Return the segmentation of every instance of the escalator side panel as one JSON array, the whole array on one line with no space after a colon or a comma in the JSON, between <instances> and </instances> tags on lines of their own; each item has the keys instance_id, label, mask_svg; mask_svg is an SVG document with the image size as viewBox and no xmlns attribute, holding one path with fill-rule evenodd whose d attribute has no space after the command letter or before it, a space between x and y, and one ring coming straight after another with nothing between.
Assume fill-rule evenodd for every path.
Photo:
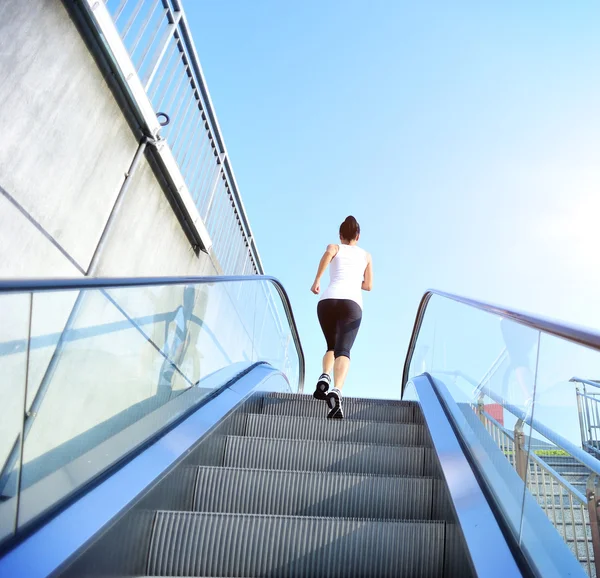
<instances>
[{"instance_id":1,"label":"escalator side panel","mask_svg":"<svg viewBox=\"0 0 600 578\"><path fill-rule=\"evenodd\" d=\"M113 576L142 575L146 573L150 546L151 530L154 524L147 519L154 516L156 509L170 507L191 511L197 469L185 466L190 460L201 459L208 465L222 465L225 436L232 432L240 434L245 430L248 413L261 406L263 394L257 393L252 395L220 421L175 468L168 473L117 522L103 533L64 571L60 574L61 578L75 578L83 575L91 577L100 576Z\"/></svg>"},{"instance_id":2,"label":"escalator side panel","mask_svg":"<svg viewBox=\"0 0 600 578\"><path fill-rule=\"evenodd\" d=\"M434 508L441 508L437 513L442 519L452 519L447 522L449 526L454 526L455 533L450 529L449 551L447 555L447 570L449 576L479 575L488 577L503 576L522 576L521 572L472 469L437 395L429 376L425 375L413 379L420 402L436 462L435 467L443 483L437 487L438 495L434 499Z\"/></svg>"}]
</instances>

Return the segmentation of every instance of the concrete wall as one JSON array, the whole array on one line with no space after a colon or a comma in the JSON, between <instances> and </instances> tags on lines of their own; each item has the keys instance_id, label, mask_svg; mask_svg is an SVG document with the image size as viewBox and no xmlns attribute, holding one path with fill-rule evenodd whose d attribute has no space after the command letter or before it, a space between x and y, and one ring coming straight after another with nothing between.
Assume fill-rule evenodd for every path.
<instances>
[{"instance_id":1,"label":"concrete wall","mask_svg":"<svg viewBox=\"0 0 600 578\"><path fill-rule=\"evenodd\" d=\"M213 275L219 271L214 255L196 254L171 204L162 179L144 152L119 203L115 204L142 138L131 124L64 4L59 0L1 0L0 5L0 259L0 278L111 276ZM26 462L134 404L157 395L158 352L134 329L120 334L69 345L60 355L58 368L49 381L48 394L24 454ZM30 352L26 398L28 407L38 391L78 295L74 293L35 295L32 302L24 296L0 299L0 344L15 343L15 352L0 354L0 407L13 418L0 418L0 467L20 429L26 375L24 347L29 335L47 340ZM87 327L124 318L105 297L88 295L82 298L73 326ZM129 293L123 304L140 315L173 311L181 302L181 290L162 293L152 301ZM118 348L125 343L136 346Z\"/></svg>"},{"instance_id":2,"label":"concrete wall","mask_svg":"<svg viewBox=\"0 0 600 578\"><path fill-rule=\"evenodd\" d=\"M60 0L3 0L0 4L0 149L0 185L7 194L0 195L0 277L70 276L87 272L141 139L130 127L94 58ZM125 200L124 205L106 239L106 249L98 263L97 275L140 275L209 274L216 270L207 254L195 255L178 219L171 209L163 190L147 163L143 161ZM17 216L15 202L24 210Z\"/></svg>"}]
</instances>

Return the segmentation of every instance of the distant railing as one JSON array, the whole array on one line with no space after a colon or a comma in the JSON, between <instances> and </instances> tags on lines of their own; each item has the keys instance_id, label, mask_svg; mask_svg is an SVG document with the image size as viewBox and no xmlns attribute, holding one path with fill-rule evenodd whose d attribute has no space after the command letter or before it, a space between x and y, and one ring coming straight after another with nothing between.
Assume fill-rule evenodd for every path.
<instances>
[{"instance_id":1,"label":"distant railing","mask_svg":"<svg viewBox=\"0 0 600 578\"><path fill-rule=\"evenodd\" d=\"M461 371L437 371L438 374L460 377L473 385L477 403L470 404L490 436L526 485L530 493L536 500L576 558L583 566L588 576L595 578L598 574L594 545L598 541L594 534L600 527L600 520L593 505L596 482L600 475L600 465L575 446L536 420L528 413L508 402L486 386L492 376L497 372L506 356L504 349L479 382ZM526 424L552 442L550 454L564 456L575 461L587 477L586 496L559 473L536 454L536 450L527 443L527 436L523 430ZM510 430L489 413L492 409L499 410L502 417L506 410L516 418L514 429ZM582 381L574 377L571 381Z\"/></svg>"},{"instance_id":2,"label":"distant railing","mask_svg":"<svg viewBox=\"0 0 600 578\"><path fill-rule=\"evenodd\" d=\"M596 571L592 533L588 508L588 501L585 496L535 453L534 449L524 447L523 443L522 420L518 421L514 432L510 432L484 410L484 405L480 402L475 410L486 429L510 463L524 480L529 491L539 504L563 539L585 569L589 577L596 577Z\"/></svg>"},{"instance_id":3,"label":"distant railing","mask_svg":"<svg viewBox=\"0 0 600 578\"><path fill-rule=\"evenodd\" d=\"M576 384L577 406L578 406L580 430L583 449L595 457L600 459L600 383L575 377L570 380Z\"/></svg>"},{"instance_id":4,"label":"distant railing","mask_svg":"<svg viewBox=\"0 0 600 578\"><path fill-rule=\"evenodd\" d=\"M263 268L236 182L187 22L180 0L105 0L106 8L110 14L148 98L161 124L160 137L170 148L195 205L210 237L215 256L225 275L264 274Z\"/></svg>"},{"instance_id":5,"label":"distant railing","mask_svg":"<svg viewBox=\"0 0 600 578\"><path fill-rule=\"evenodd\" d=\"M584 567L589 577L593 578L598 575L600 561L596 555L600 545L600 521L595 504L596 488L600 473L600 465L597 460L591 459L579 448L531 417L528 411L523 411L501 397L486 386L489 376L498 369L502 354L494 364L492 369L477 386L478 402L473 408L492 437L525 483L528 490L537 501L574 555ZM587 478L586 495L579 491L558 472L537 455L531 445L527 446L524 430L526 424L550 441L558 452L579 464ZM488 413L484 402L487 397L517 418L513 432L509 431ZM462 377L473 383L472 379L462 373Z\"/></svg>"}]
</instances>

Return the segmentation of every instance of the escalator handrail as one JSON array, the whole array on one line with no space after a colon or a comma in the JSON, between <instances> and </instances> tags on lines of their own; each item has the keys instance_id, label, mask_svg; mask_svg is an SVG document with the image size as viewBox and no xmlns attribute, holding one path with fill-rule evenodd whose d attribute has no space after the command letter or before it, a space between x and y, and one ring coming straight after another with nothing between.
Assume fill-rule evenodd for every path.
<instances>
[{"instance_id":1,"label":"escalator handrail","mask_svg":"<svg viewBox=\"0 0 600 578\"><path fill-rule=\"evenodd\" d=\"M133 287L218 283L235 282L250 282L267 281L274 285L281 299L292 334L299 359L299 375L298 392L303 392L305 373L305 358L291 304L288 294L280 281L276 277L265 275L237 275L235 276L193 276L171 277L137 277L115 278L80 278L28 279L0 280L0 295L13 293L36 292L47 292L71 290L109 289Z\"/></svg>"},{"instance_id":2,"label":"escalator handrail","mask_svg":"<svg viewBox=\"0 0 600 578\"><path fill-rule=\"evenodd\" d=\"M554 320L489 303L433 289L429 289L423 296L419 305L404 365L401 390L401 396L408 382L410 365L422 322L429 302L432 296L436 295L498 316L506 318L533 329L600 351L600 332L559 321Z\"/></svg>"}]
</instances>

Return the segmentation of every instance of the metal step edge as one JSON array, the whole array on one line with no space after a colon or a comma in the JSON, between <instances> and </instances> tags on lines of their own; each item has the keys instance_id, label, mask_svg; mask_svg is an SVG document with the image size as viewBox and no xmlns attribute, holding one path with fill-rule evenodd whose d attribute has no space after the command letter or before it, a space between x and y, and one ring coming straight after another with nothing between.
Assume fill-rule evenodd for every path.
<instances>
[{"instance_id":1,"label":"metal step edge","mask_svg":"<svg viewBox=\"0 0 600 578\"><path fill-rule=\"evenodd\" d=\"M373 399L361 398L346 396L342 395L342 401L353 406L383 407L410 410L422 414L420 404L413 402L404 402L395 400ZM284 403L300 403L321 404L326 405L324 400L315 399L312 395L277 393L267 394L263 399L264 402L277 401Z\"/></svg>"},{"instance_id":2,"label":"metal step edge","mask_svg":"<svg viewBox=\"0 0 600 578\"><path fill-rule=\"evenodd\" d=\"M406 405L385 400L368 400L349 397L341 395L342 402L352 406L381 407L397 409L411 410L421 412L420 406L416 405ZM325 400L316 399L312 396L290 397L273 396L264 396L263 401L267 403L273 402L279 402L281 405L286 404L322 404L324 408L326 404ZM376 401L380 401L383 403L376 403Z\"/></svg>"},{"instance_id":3,"label":"metal step edge","mask_svg":"<svg viewBox=\"0 0 600 578\"><path fill-rule=\"evenodd\" d=\"M194 511L176 511L174 513L191 514L206 516L228 516L232 517L259 518L301 520L325 520L345 522L354 522L380 524L446 524L446 520L434 519L386 519L366 517L321 516L305 516L269 514L226 513L216 512ZM156 514L167 513L173 515L174 511L169 511L157 510Z\"/></svg>"},{"instance_id":4,"label":"metal step edge","mask_svg":"<svg viewBox=\"0 0 600 578\"><path fill-rule=\"evenodd\" d=\"M387 405L360 405L350 404L342 401L344 409L344 420L387 422L423 424L422 412L415 413L414 408L406 407L394 407ZM309 400L296 401L292 400L282 400L272 399L268 401L265 397L260 413L267 415L284 415L308 417L325 419L328 411L327 405L323 401Z\"/></svg>"},{"instance_id":5,"label":"metal step edge","mask_svg":"<svg viewBox=\"0 0 600 578\"><path fill-rule=\"evenodd\" d=\"M327 520L345 522L369 522L375 524L429 524L440 525L448 523L444 520L410 519L401 519L383 520L378 518L362 517L315 516L307 516L259 514L253 513L248 514L244 513L198 512L162 510L158 509L153 512L158 515L163 514L167 514L171 515L176 514L194 516L228 517L233 518L237 517L254 518L267 518L307 520Z\"/></svg>"},{"instance_id":6,"label":"metal step edge","mask_svg":"<svg viewBox=\"0 0 600 578\"><path fill-rule=\"evenodd\" d=\"M394 448L422 448L426 450L432 450L431 446L423 445L409 445L387 444L352 442L324 441L305 439L277 438L265 437L227 435L225 439L258 440L301 443L320 444L352 446L377 447Z\"/></svg>"},{"instance_id":7,"label":"metal step edge","mask_svg":"<svg viewBox=\"0 0 600 578\"><path fill-rule=\"evenodd\" d=\"M192 465L187 468L196 470L201 469L223 470L242 471L270 472L274 471L282 473L290 473L306 475L318 475L325 474L333 476L359 476L367 478L385 478L405 480L428 480L436 482L441 481L437 478L430 475L419 476L415 475L396 475L368 473L334 472L328 472L305 470L272 470L264 468L250 468L231 466L216 466Z\"/></svg>"},{"instance_id":8,"label":"metal step edge","mask_svg":"<svg viewBox=\"0 0 600 578\"><path fill-rule=\"evenodd\" d=\"M372 423L393 426L401 425L409 425L422 428L426 428L426 424L422 422L408 421L385 421L373 420L355 419L350 417L339 420L307 416L294 416L249 412L247 416L256 416L260 418L265 418L269 419L274 418L291 418L299 420L305 420L314 422L336 424L346 422L350 422L358 424L370 424Z\"/></svg>"},{"instance_id":9,"label":"metal step edge","mask_svg":"<svg viewBox=\"0 0 600 578\"><path fill-rule=\"evenodd\" d=\"M334 471L350 473L365 473L374 472L393 475L402 474L417 476L424 474L428 476L435 475L434 451L431 447L417 446L405 446L374 444L364 444L348 442L316 442L312 440L297 440L262 438L251 438L239 436L230 436L226 441L222 465L238 467L308 471Z\"/></svg>"},{"instance_id":10,"label":"metal step edge","mask_svg":"<svg viewBox=\"0 0 600 578\"><path fill-rule=\"evenodd\" d=\"M420 403L413 401L394 400L374 398L367 398L348 396L343 396L342 400L354 403L362 403L376 405L391 405L399 407L420 407ZM272 392L265 396L266 399L275 399L298 400L302 401L307 400L318 402L311 394L301 394L281 392Z\"/></svg>"},{"instance_id":11,"label":"metal step edge","mask_svg":"<svg viewBox=\"0 0 600 578\"><path fill-rule=\"evenodd\" d=\"M312 442L316 444L339 444L379 447L396 448L424 448L429 450L434 448L421 444L412 444L408 443L396 444L390 444L368 443L357 441L349 441L341 442L330 440L325 440L301 438L273 437L268 437L268 438L257 436L248 435L244 436L226 436L233 438L242 438L250 440L267 440L281 442L289 441L290 442Z\"/></svg>"},{"instance_id":12,"label":"metal step edge","mask_svg":"<svg viewBox=\"0 0 600 578\"><path fill-rule=\"evenodd\" d=\"M225 468L198 468L193 501L181 510L199 512L254 514L294 516L338 517L346 519L363 518L386 520L424 520L439 519L439 482L432 477L406 476L373 476L361 473L326 472L229 467ZM172 511L176 508L167 508Z\"/></svg>"},{"instance_id":13,"label":"metal step edge","mask_svg":"<svg viewBox=\"0 0 600 578\"><path fill-rule=\"evenodd\" d=\"M230 514L157 511L154 517L154 529L148 557L147 574L201 576L210 573L214 575L274 575L289 573L291 563L295 573L338 576L342 567L345 575L364 576L367 570L379 572L388 568L387 564L404 564L399 574L406 576L425 576L438 575L443 570L444 548L447 524L443 521L388 521L361 519L279 516L252 514ZM401 540L393 550L386 546L391 536ZM365 544L370 548L371 556L365 557ZM320 535L331 536L324 542L320 540ZM230 554L223 558L226 551Z\"/></svg>"}]
</instances>

